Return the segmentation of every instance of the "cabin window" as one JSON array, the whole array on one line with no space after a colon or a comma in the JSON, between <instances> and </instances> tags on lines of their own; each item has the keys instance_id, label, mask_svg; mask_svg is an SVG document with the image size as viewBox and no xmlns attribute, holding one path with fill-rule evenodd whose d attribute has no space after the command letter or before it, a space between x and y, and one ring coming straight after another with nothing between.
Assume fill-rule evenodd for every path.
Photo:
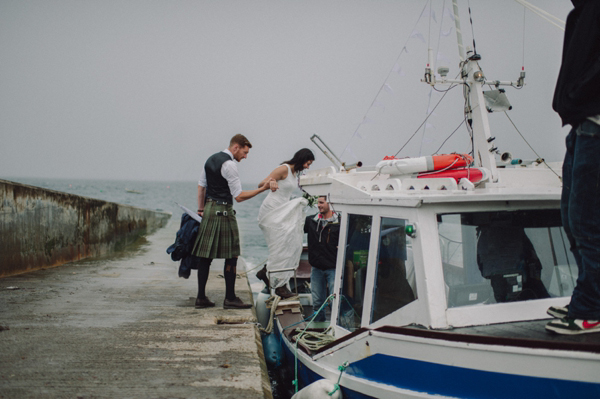
<instances>
[{"instance_id":1,"label":"cabin window","mask_svg":"<svg viewBox=\"0 0 600 399\"><path fill-rule=\"evenodd\" d=\"M571 295L577 279L578 271L576 263L569 249L569 243L561 224L560 211L556 210L528 210L509 212L487 212L438 215L438 227L448 307L521 301Z\"/></svg>"},{"instance_id":2,"label":"cabin window","mask_svg":"<svg viewBox=\"0 0 600 399\"><path fill-rule=\"evenodd\" d=\"M367 276L367 265L372 222L372 216L348 214L348 227L346 239L345 257L345 261L343 273L343 279L342 294L339 303L338 325L351 331L360 328L364 297L366 276Z\"/></svg>"},{"instance_id":3,"label":"cabin window","mask_svg":"<svg viewBox=\"0 0 600 399\"><path fill-rule=\"evenodd\" d=\"M376 273L371 316L372 323L386 316L412 302L417 298L412 255L412 249L410 239L405 232L407 221L402 219L387 218L383 217L381 221L381 225L379 237Z\"/></svg>"}]
</instances>

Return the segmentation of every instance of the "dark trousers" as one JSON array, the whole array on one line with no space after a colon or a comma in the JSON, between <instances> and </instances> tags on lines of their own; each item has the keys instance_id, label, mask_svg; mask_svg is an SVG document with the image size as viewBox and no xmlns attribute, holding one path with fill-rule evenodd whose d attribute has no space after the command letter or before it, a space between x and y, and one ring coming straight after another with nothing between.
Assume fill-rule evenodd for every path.
<instances>
[{"instance_id":1,"label":"dark trousers","mask_svg":"<svg viewBox=\"0 0 600 399\"><path fill-rule=\"evenodd\" d=\"M600 125L590 121L586 121L571 130L566 140L567 149L563 165L563 187L561 201L561 214L565 231L569 239L573 253L579 269L579 274L569 307L569 318L600 320Z\"/></svg>"}]
</instances>

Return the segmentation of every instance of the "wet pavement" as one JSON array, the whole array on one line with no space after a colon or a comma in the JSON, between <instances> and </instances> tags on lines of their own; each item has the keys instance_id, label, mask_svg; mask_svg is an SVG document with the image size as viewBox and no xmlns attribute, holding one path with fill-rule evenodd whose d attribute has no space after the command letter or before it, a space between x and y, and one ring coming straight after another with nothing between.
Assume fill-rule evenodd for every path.
<instances>
[{"instance_id":1,"label":"wet pavement","mask_svg":"<svg viewBox=\"0 0 600 399\"><path fill-rule=\"evenodd\" d=\"M164 251L174 241L177 224L172 222L136 247L112 257L76 262L58 267L0 279L0 398L263 398L272 396L261 359L262 349L252 310L223 310L224 282L222 276L222 263L213 262L206 295L218 305L213 309L194 309L197 286L195 271L188 281L177 276L177 264ZM236 287L238 296L246 302L252 301L247 278L237 279ZM227 324L217 324L217 320L224 320Z\"/></svg>"}]
</instances>

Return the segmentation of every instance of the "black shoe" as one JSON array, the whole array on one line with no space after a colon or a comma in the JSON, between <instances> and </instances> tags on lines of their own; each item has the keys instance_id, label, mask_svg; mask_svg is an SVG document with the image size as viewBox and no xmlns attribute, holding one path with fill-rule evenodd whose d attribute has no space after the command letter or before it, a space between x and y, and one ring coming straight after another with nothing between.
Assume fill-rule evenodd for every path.
<instances>
[{"instance_id":1,"label":"black shoe","mask_svg":"<svg viewBox=\"0 0 600 399\"><path fill-rule=\"evenodd\" d=\"M202 308L214 307L215 305L215 303L211 301L206 297L202 298L197 298L195 302L195 307L199 309Z\"/></svg>"},{"instance_id":2,"label":"black shoe","mask_svg":"<svg viewBox=\"0 0 600 399\"><path fill-rule=\"evenodd\" d=\"M290 291L286 286L283 286L275 289L275 294L279 296L283 299L287 299L296 295Z\"/></svg>"},{"instance_id":3,"label":"black shoe","mask_svg":"<svg viewBox=\"0 0 600 399\"><path fill-rule=\"evenodd\" d=\"M267 270L266 263L261 270L256 273L256 277L262 281L266 284L267 289L270 289L270 283L267 274Z\"/></svg>"},{"instance_id":4,"label":"black shoe","mask_svg":"<svg viewBox=\"0 0 600 399\"><path fill-rule=\"evenodd\" d=\"M243 302L242 301L239 297L235 297L235 298L236 299L232 300L225 299L223 303L223 308L226 309L248 309L252 307L252 304L247 304Z\"/></svg>"}]
</instances>

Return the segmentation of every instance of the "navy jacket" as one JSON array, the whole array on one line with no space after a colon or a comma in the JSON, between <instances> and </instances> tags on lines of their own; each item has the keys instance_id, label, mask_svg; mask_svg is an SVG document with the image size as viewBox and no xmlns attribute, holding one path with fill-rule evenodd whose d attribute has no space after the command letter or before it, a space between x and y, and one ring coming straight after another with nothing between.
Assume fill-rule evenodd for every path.
<instances>
[{"instance_id":1,"label":"navy jacket","mask_svg":"<svg viewBox=\"0 0 600 399\"><path fill-rule=\"evenodd\" d=\"M175 243L168 247L166 252L171 255L171 260L176 261L181 260L178 273L179 277L189 278L192 269L197 269L199 258L191 254L197 237L200 224L185 212L182 214L180 228L176 235Z\"/></svg>"}]
</instances>

